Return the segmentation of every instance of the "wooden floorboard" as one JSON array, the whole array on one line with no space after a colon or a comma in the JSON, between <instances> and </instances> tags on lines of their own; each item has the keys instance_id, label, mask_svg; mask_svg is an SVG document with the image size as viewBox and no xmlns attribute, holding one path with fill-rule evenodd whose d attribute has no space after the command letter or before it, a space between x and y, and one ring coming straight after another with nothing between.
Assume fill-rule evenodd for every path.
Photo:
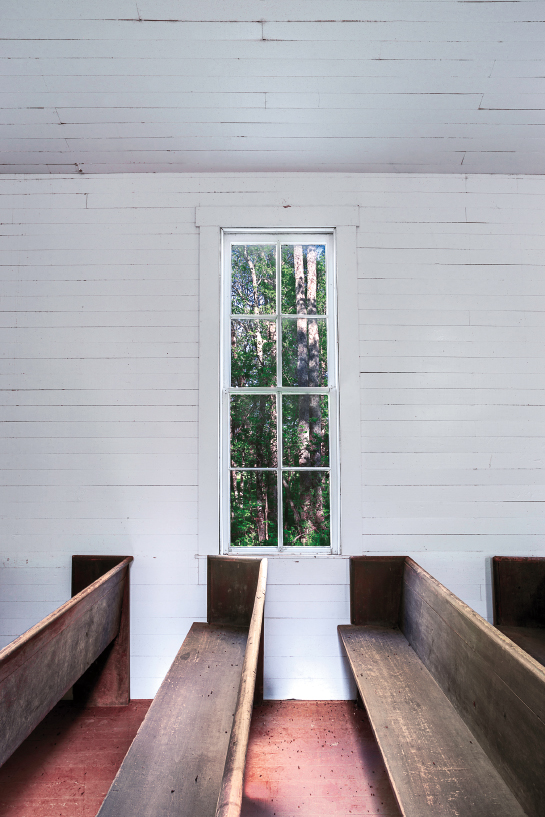
<instances>
[{"instance_id":1,"label":"wooden floorboard","mask_svg":"<svg viewBox=\"0 0 545 817\"><path fill-rule=\"evenodd\" d=\"M400 631L373 625L360 626L344 626L339 628L356 681L368 713L404 814L410 817L522 817L525 813L462 720Z\"/></svg>"},{"instance_id":2,"label":"wooden floorboard","mask_svg":"<svg viewBox=\"0 0 545 817\"><path fill-rule=\"evenodd\" d=\"M95 817L105 796L134 737L151 704L151 700L129 702L129 706L80 708L69 701L61 701L46 717L0 769L0 817Z\"/></svg>"},{"instance_id":3,"label":"wooden floorboard","mask_svg":"<svg viewBox=\"0 0 545 817\"><path fill-rule=\"evenodd\" d=\"M273 701L254 708L248 756L242 817L401 817L366 713L350 701ZM95 817L97 812L152 701L132 701L128 707L116 707L81 709L68 702L60 702L0 770L0 817Z\"/></svg>"},{"instance_id":4,"label":"wooden floorboard","mask_svg":"<svg viewBox=\"0 0 545 817\"><path fill-rule=\"evenodd\" d=\"M351 701L270 701L254 708L246 766L244 797L241 817L347 817L361 815L368 817L401 817L379 750L366 714Z\"/></svg>"}]
</instances>

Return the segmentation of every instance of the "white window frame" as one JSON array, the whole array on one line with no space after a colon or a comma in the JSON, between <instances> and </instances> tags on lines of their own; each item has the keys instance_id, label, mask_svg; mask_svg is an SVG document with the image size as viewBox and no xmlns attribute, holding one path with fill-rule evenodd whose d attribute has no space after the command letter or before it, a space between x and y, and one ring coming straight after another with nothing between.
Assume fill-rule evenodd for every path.
<instances>
[{"instance_id":1,"label":"white window frame","mask_svg":"<svg viewBox=\"0 0 545 817\"><path fill-rule=\"evenodd\" d=\"M221 552L242 555L251 553L255 555L286 552L302 554L310 551L323 554L339 553L339 477L337 355L337 308L335 266L335 230L311 230L307 229L271 230L249 229L243 232L231 229L222 229L222 312L220 366L222 375L220 465L220 520ZM283 513L281 484L277 483L278 489L277 506L279 533L277 546L264 546L238 547L230 543L230 462L229 399L232 393L242 393L230 385L231 267L230 243L247 244L253 241L260 243L277 243L277 319L280 323L277 327L277 371L281 372L282 360L282 321L283 317L294 318L294 314L283 316L280 309L280 260L279 249L281 244L324 244L326 248L327 298L327 352L328 386L304 391L327 395L329 399L329 465L327 469L329 473L330 511L330 546L284 546L282 539L282 519ZM278 414L279 418L278 433L279 474L286 470L301 472L302 468L283 468L282 460L281 394L302 393L301 389L282 386L275 386L270 388L252 389L250 393L259 394L279 395Z\"/></svg>"},{"instance_id":2,"label":"white window frame","mask_svg":"<svg viewBox=\"0 0 545 817\"><path fill-rule=\"evenodd\" d=\"M339 516L340 534L337 554L324 553L329 548L285 548L281 553L273 548L263 548L271 559L334 559L362 553L360 413L357 260L357 227L359 223L359 208L355 206L280 206L205 206L196 208L196 225L199 231L199 363L198 513L196 532L198 537L197 558L220 552L220 493L221 471L220 424L221 368L220 360L221 338L222 229L243 233L257 230L278 232L300 230L323 233L334 231L336 239L338 350L338 370L339 418L338 431L340 470L339 475L340 497ZM253 556L258 548L237 548L237 553Z\"/></svg>"}]
</instances>

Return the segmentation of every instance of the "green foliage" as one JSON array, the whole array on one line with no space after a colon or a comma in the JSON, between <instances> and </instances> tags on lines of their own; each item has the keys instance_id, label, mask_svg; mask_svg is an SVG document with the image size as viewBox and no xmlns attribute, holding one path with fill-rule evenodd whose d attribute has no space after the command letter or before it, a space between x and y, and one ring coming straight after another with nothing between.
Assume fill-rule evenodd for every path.
<instances>
[{"instance_id":1,"label":"green foliage","mask_svg":"<svg viewBox=\"0 0 545 817\"><path fill-rule=\"evenodd\" d=\"M249 320L231 320L231 385L235 387L266 387L275 386L277 377L276 364L276 322Z\"/></svg>"},{"instance_id":2,"label":"green foliage","mask_svg":"<svg viewBox=\"0 0 545 817\"><path fill-rule=\"evenodd\" d=\"M276 245L254 245L232 246L231 312L234 316L231 322L231 388L268 388L277 386L277 343L282 342L282 386L310 387L305 394L283 394L282 399L282 439L284 450L283 466L299 470L282 472L283 543L287 546L325 547L330 545L330 497L328 472L303 470L308 467L325 468L329 467L329 405L327 395L313 394L311 389L327 385L327 326L325 318L301 318L296 312L294 244L282 244L281 267L281 293L282 311L294 317L282 319L282 339L277 338L277 321L259 319L259 315L276 315ZM278 546L278 471L238 469L275 469L279 466L277 447L278 422L276 396L234 392L230 399L230 502L231 544L238 547ZM303 268L305 280L304 314L325 315L327 304L325 246L316 245L316 312L309 308L308 277L308 250L312 245L303 245Z\"/></svg>"},{"instance_id":3,"label":"green foliage","mask_svg":"<svg viewBox=\"0 0 545 817\"><path fill-rule=\"evenodd\" d=\"M231 286L231 314L272 314L276 312L276 245L232 245L231 256L232 275ZM252 267L257 281L253 281Z\"/></svg>"},{"instance_id":4,"label":"green foliage","mask_svg":"<svg viewBox=\"0 0 545 817\"><path fill-rule=\"evenodd\" d=\"M309 471L311 472L296 471L283 473L283 537L285 546L304 546L321 547L330 545L330 527L329 474L325 472Z\"/></svg>"},{"instance_id":5,"label":"green foliage","mask_svg":"<svg viewBox=\"0 0 545 817\"><path fill-rule=\"evenodd\" d=\"M276 396L242 394L240 395L231 395L231 409L230 414L231 430L231 467L259 467L263 468L276 467L277 463L276 428Z\"/></svg>"},{"instance_id":6,"label":"green foliage","mask_svg":"<svg viewBox=\"0 0 545 817\"><path fill-rule=\"evenodd\" d=\"M277 524L277 495L276 472L231 471L231 500L230 505L231 527L231 544L238 547L271 546L276 547L278 543Z\"/></svg>"}]
</instances>

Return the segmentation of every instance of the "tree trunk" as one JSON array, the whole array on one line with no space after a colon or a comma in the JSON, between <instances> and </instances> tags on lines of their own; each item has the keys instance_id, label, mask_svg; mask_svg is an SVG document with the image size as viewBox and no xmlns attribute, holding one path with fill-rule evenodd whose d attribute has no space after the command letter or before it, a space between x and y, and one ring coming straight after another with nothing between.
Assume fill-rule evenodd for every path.
<instances>
[{"instance_id":1,"label":"tree trunk","mask_svg":"<svg viewBox=\"0 0 545 817\"><path fill-rule=\"evenodd\" d=\"M308 387L308 339L306 311L306 293L302 245L294 245L294 259L297 314L306 316L297 319L297 385L301 387ZM309 464L310 455L309 448L309 402L308 395L301 395L299 399L299 415L298 428L299 450L299 464L304 466Z\"/></svg>"},{"instance_id":2,"label":"tree trunk","mask_svg":"<svg viewBox=\"0 0 545 817\"><path fill-rule=\"evenodd\" d=\"M265 507L266 503L265 499L263 481L263 476L262 472L256 471L256 497L257 501L256 518L258 540L261 544L266 538L265 511Z\"/></svg>"},{"instance_id":3,"label":"tree trunk","mask_svg":"<svg viewBox=\"0 0 545 817\"><path fill-rule=\"evenodd\" d=\"M319 468L321 464L322 422L321 417L320 394L310 395L309 416L309 438L312 442L311 448L313 455L310 464ZM309 387L320 387L320 350L318 320L308 320L309 377ZM308 246L307 251L307 310L309 315L316 315L317 275L317 252L315 246ZM320 475L316 473L315 484L316 482L313 528L318 529L324 521L323 510L323 501Z\"/></svg>"},{"instance_id":4,"label":"tree trunk","mask_svg":"<svg viewBox=\"0 0 545 817\"><path fill-rule=\"evenodd\" d=\"M309 387L309 361L308 338L307 295L305 281L303 249L302 245L294 245L294 260L296 307L297 315L301 316L297 321L297 385L301 387ZM305 467L310 466L310 395L304 394L299 397L298 439L299 445L299 465ZM297 515L299 523L298 539L305 543L312 515L310 473L301 470L300 475L300 503L301 513Z\"/></svg>"},{"instance_id":5,"label":"tree trunk","mask_svg":"<svg viewBox=\"0 0 545 817\"><path fill-rule=\"evenodd\" d=\"M252 284L254 296L254 306L253 310L254 314L259 315L258 297L259 295L258 284L256 270L253 261L248 254L247 247L246 245L244 248L245 261L246 260L250 269L252 280ZM263 365L263 341L259 322L256 320L256 345L257 357L261 366Z\"/></svg>"}]
</instances>

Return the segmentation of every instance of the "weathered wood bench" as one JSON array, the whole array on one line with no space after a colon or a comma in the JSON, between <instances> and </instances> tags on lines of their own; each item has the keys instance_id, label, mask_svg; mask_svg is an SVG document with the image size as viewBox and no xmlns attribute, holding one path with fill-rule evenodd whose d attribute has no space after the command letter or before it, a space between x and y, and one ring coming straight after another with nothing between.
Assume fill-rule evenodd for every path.
<instances>
[{"instance_id":1,"label":"weathered wood bench","mask_svg":"<svg viewBox=\"0 0 545 817\"><path fill-rule=\"evenodd\" d=\"M522 817L542 817L545 812L545 671L518 648L408 557L351 557L351 625L338 627L352 671L387 767L400 806L405 817Z\"/></svg>"},{"instance_id":2,"label":"weathered wood bench","mask_svg":"<svg viewBox=\"0 0 545 817\"><path fill-rule=\"evenodd\" d=\"M238 817L241 809L244 769L254 694L262 692L263 618L267 564L266 559L223 557L208 557L208 623L193 624L159 690L99 811L99 817L154 817L158 815L182 817Z\"/></svg>"},{"instance_id":3,"label":"weathered wood bench","mask_svg":"<svg viewBox=\"0 0 545 817\"><path fill-rule=\"evenodd\" d=\"M498 629L542 665L545 665L545 557L493 557L494 623Z\"/></svg>"},{"instance_id":4,"label":"weathered wood bench","mask_svg":"<svg viewBox=\"0 0 545 817\"><path fill-rule=\"evenodd\" d=\"M74 687L74 698L90 705L120 705L129 701L129 588L128 569L133 557L111 557L73 556L72 581L74 597L0 651L0 765L4 763L68 690L81 679L80 685Z\"/></svg>"}]
</instances>

